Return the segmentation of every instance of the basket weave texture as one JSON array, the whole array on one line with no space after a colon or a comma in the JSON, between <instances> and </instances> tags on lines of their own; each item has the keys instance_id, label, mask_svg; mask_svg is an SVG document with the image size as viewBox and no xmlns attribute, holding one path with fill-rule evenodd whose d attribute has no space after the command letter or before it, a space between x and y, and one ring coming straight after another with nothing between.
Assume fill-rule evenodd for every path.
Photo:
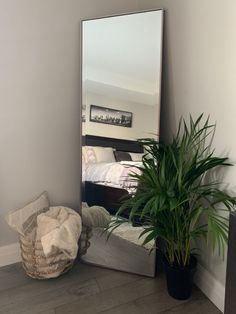
<instances>
[{"instance_id":1,"label":"basket weave texture","mask_svg":"<svg viewBox=\"0 0 236 314\"><path fill-rule=\"evenodd\" d=\"M81 256L86 254L88 249L90 246L90 242L89 240L92 236L92 227L88 226L82 225L82 231L80 239L79 255Z\"/></svg>"},{"instance_id":2,"label":"basket weave texture","mask_svg":"<svg viewBox=\"0 0 236 314\"><path fill-rule=\"evenodd\" d=\"M19 239L23 266L26 272L30 277L40 279L54 278L64 273L71 268L77 255L78 247L77 243L81 233L82 227L81 217L78 213L68 207L60 206L50 207L49 200L47 192L43 192L40 196L23 207L15 210L9 211L6 217L6 220L10 227L19 234Z\"/></svg>"},{"instance_id":3,"label":"basket weave texture","mask_svg":"<svg viewBox=\"0 0 236 314\"><path fill-rule=\"evenodd\" d=\"M62 252L58 252L48 257L45 256L41 242L42 241L32 240L32 235L31 234L23 236L21 235L19 239L21 251L22 265L28 276L29 276L35 279L43 279L54 278L59 276L65 273L72 268L75 260L68 259L68 257ZM79 256L86 254L90 244L89 238L90 239L92 235L92 227L83 226L80 241L79 252Z\"/></svg>"},{"instance_id":4,"label":"basket weave texture","mask_svg":"<svg viewBox=\"0 0 236 314\"><path fill-rule=\"evenodd\" d=\"M50 257L46 257L44 254L42 245L40 241L31 240L31 237L26 235L27 236L20 236L19 240L20 244L22 261L23 268L24 268L28 276L37 279L45 279L58 277L67 271L73 266L74 260L69 259L63 252L58 252L53 255L50 255Z\"/></svg>"}]
</instances>

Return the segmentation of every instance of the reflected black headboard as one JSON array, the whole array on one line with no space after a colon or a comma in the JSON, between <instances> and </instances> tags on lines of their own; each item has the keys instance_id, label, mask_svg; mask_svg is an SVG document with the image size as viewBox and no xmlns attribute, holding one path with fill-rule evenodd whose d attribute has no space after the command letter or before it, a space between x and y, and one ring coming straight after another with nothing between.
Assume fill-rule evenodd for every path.
<instances>
[{"instance_id":1,"label":"reflected black headboard","mask_svg":"<svg viewBox=\"0 0 236 314\"><path fill-rule=\"evenodd\" d=\"M139 153L143 153L143 148L141 144L136 141L121 139L105 137L96 136L92 135L86 135L82 137L82 145L85 146L96 146L107 147L111 147L117 150L121 151Z\"/></svg>"}]
</instances>

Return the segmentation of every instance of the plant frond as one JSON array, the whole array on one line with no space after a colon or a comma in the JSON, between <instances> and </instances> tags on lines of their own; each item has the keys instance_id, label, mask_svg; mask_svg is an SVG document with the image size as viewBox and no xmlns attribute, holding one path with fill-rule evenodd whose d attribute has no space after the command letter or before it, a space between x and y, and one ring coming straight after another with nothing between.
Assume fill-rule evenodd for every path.
<instances>
[{"instance_id":1,"label":"plant frond","mask_svg":"<svg viewBox=\"0 0 236 314\"><path fill-rule=\"evenodd\" d=\"M221 216L223 211L233 211L236 204L236 197L231 195L221 187L222 183L212 179L210 175L217 169L232 166L227 156L221 157L215 156L215 152L211 147L216 127L215 123L211 125L209 115L205 120L203 112L196 120L190 115L188 121L182 118L179 122L176 135L167 143L151 138L145 138L138 140L147 153L142 157L143 166L137 167L140 173L132 173L131 178L137 187L136 192L123 201L121 206L117 213L117 218L125 211L129 211L129 223L134 218L144 221L144 230L139 237L144 237L144 245L157 237L162 238L166 245L164 254L170 263L176 262L184 266L188 264L192 250L192 243L199 238L203 238L212 243L213 250L218 249L219 255L223 256L228 234L228 217ZM113 230L123 222L120 218L109 227Z\"/></svg>"}]
</instances>

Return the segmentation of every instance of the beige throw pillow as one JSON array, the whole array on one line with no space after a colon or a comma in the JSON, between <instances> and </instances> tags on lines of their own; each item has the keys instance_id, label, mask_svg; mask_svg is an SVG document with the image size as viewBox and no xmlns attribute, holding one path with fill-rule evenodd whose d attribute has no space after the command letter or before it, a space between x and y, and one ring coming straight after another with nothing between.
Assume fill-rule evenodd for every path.
<instances>
[{"instance_id":1,"label":"beige throw pillow","mask_svg":"<svg viewBox=\"0 0 236 314\"><path fill-rule=\"evenodd\" d=\"M142 161L142 159L144 155L144 153L133 153L129 152L129 154L131 157L132 161L138 162Z\"/></svg>"},{"instance_id":2,"label":"beige throw pillow","mask_svg":"<svg viewBox=\"0 0 236 314\"><path fill-rule=\"evenodd\" d=\"M6 220L10 227L12 228L20 234L23 235L29 234L32 230L36 227L37 219L36 219L39 214L45 212L49 209L49 201L47 192L43 192L38 198L28 204L24 207L19 209L10 211L7 215Z\"/></svg>"},{"instance_id":3,"label":"beige throw pillow","mask_svg":"<svg viewBox=\"0 0 236 314\"><path fill-rule=\"evenodd\" d=\"M115 159L113 152L113 148L109 147L93 147L95 154L96 158L96 162L99 163L109 163L116 162Z\"/></svg>"},{"instance_id":4,"label":"beige throw pillow","mask_svg":"<svg viewBox=\"0 0 236 314\"><path fill-rule=\"evenodd\" d=\"M82 149L82 158L84 163L89 163L87 164L96 163L110 163L115 162L115 158L113 152L113 148L111 147L90 146L83 146Z\"/></svg>"}]
</instances>

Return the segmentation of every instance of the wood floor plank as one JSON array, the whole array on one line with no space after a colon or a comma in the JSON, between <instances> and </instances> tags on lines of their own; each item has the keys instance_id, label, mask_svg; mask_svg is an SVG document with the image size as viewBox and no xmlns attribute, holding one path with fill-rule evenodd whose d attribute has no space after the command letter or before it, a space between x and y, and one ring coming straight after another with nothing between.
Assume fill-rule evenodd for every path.
<instances>
[{"instance_id":1,"label":"wood floor plank","mask_svg":"<svg viewBox=\"0 0 236 314\"><path fill-rule=\"evenodd\" d=\"M189 314L187 313L196 314L222 314L221 311L216 308L208 299L204 297L199 299L190 301L185 303L181 305L161 312L160 314Z\"/></svg>"},{"instance_id":2,"label":"wood floor plank","mask_svg":"<svg viewBox=\"0 0 236 314\"><path fill-rule=\"evenodd\" d=\"M6 266L0 268L0 292L5 290L8 289L21 286L28 283L32 281L32 279L27 276L21 265L21 263L16 263L18 264L14 264Z\"/></svg>"},{"instance_id":3,"label":"wood floor plank","mask_svg":"<svg viewBox=\"0 0 236 314\"><path fill-rule=\"evenodd\" d=\"M100 312L98 313L101 314L140 314L141 312L136 303L132 301L110 309Z\"/></svg>"},{"instance_id":4,"label":"wood floor plank","mask_svg":"<svg viewBox=\"0 0 236 314\"><path fill-rule=\"evenodd\" d=\"M160 313L163 311L187 302L186 300L184 301L177 300L169 296L169 295L166 288L166 284L163 284L164 289L159 293L153 293L145 297L142 297L138 299L134 302L137 307L140 311L140 313L144 314L148 313L153 314ZM193 296L194 299L196 296L196 291Z\"/></svg>"},{"instance_id":5,"label":"wood floor plank","mask_svg":"<svg viewBox=\"0 0 236 314\"><path fill-rule=\"evenodd\" d=\"M132 313L139 314L155 314L160 313L164 310L171 309L172 307L179 306L179 304L185 302L183 301L178 301L171 298L164 293L160 292L162 293L158 293L152 294L143 298L130 302L126 304L123 304L120 306L100 312L99 314L134 314Z\"/></svg>"},{"instance_id":6,"label":"wood floor plank","mask_svg":"<svg viewBox=\"0 0 236 314\"><path fill-rule=\"evenodd\" d=\"M206 314L220 314L221 312L203 296L201 292L195 291L192 298L186 301L179 301L172 298L168 296L164 296L160 294L152 294L143 298L137 300L105 311L100 312L99 314Z\"/></svg>"},{"instance_id":7,"label":"wood floor plank","mask_svg":"<svg viewBox=\"0 0 236 314\"><path fill-rule=\"evenodd\" d=\"M37 314L55 314L55 310L53 309L49 309L51 310L42 311L44 312L40 312Z\"/></svg>"},{"instance_id":8,"label":"wood floor plank","mask_svg":"<svg viewBox=\"0 0 236 314\"><path fill-rule=\"evenodd\" d=\"M101 291L109 290L109 289L123 285L139 280L144 277L136 275L118 271L113 271L112 273L102 276L96 278L96 280Z\"/></svg>"},{"instance_id":9,"label":"wood floor plank","mask_svg":"<svg viewBox=\"0 0 236 314\"><path fill-rule=\"evenodd\" d=\"M90 279L99 278L99 276L104 276L109 274L109 270L105 269L101 269L94 267L89 268L85 265L81 264L80 266L75 265L74 269L59 278L47 280L38 280L27 278L27 282L22 284L22 286L9 289L2 290L0 293L0 308L9 303L16 302L20 301L22 299L26 296L29 298L31 298L42 293L48 293L55 290L55 287L62 290L71 285L76 284L82 283ZM12 296L9 300L9 293ZM15 276L14 268L12 272ZM11 276L11 274L8 275Z\"/></svg>"},{"instance_id":10,"label":"wood floor plank","mask_svg":"<svg viewBox=\"0 0 236 314\"><path fill-rule=\"evenodd\" d=\"M100 312L99 314L120 314L118 313L127 314L131 314L135 313L140 314L158 314L164 311L170 310L175 307L178 307L183 304L189 302L194 302L200 299L206 299L204 295L196 288L194 290L191 299L183 301L177 300L169 296L164 284L163 282L163 289L161 292L155 293L139 298L136 300L122 305L109 310Z\"/></svg>"},{"instance_id":11,"label":"wood floor plank","mask_svg":"<svg viewBox=\"0 0 236 314\"><path fill-rule=\"evenodd\" d=\"M85 314L98 313L132 301L149 294L154 293L152 292L161 293L162 287L159 280L146 278L139 279L141 280L133 282L111 289L103 291L95 295L84 298L72 303L56 308L56 314L69 313L67 314L77 313L78 309L80 314Z\"/></svg>"},{"instance_id":12,"label":"wood floor plank","mask_svg":"<svg viewBox=\"0 0 236 314\"><path fill-rule=\"evenodd\" d=\"M91 279L80 283L80 282L72 284L69 286L65 285L63 286L59 286L55 285L54 288L48 289L38 291L38 293L26 293L22 293L12 300L5 305L1 305L1 309L13 313L18 314L22 313L27 314L35 314L44 311L52 309L60 305L66 304L74 301L78 300L79 297L83 297L89 295L95 294L99 292L99 288L97 284L95 279Z\"/></svg>"}]
</instances>

